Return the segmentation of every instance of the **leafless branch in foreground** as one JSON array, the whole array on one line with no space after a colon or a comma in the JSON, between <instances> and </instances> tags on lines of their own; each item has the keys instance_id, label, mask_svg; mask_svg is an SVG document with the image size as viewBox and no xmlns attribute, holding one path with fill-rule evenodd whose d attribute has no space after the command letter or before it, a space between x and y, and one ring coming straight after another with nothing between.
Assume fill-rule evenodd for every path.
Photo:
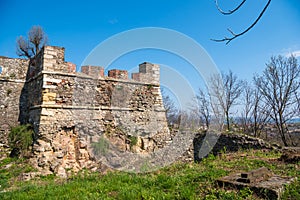
<instances>
[{"instance_id":1,"label":"leafless branch in foreground","mask_svg":"<svg viewBox=\"0 0 300 200\"><path fill-rule=\"evenodd\" d=\"M249 31L256 25L263 15L269 6L271 2L271 0L268 0L268 1L264 8L260 13L258 17L256 19L248 28L243 31L239 33L236 33L229 28L227 30L230 32L231 36L229 37L225 37L222 39L211 39L212 41L219 42L226 42L226 44L228 44L233 40L243 35ZM232 14L236 11L240 9L243 4L244 4L246 0L244 0L234 9L227 12L225 12L219 7L218 2L219 1L215 0L215 2L216 6L220 13L221 13L224 15L228 15Z\"/></svg>"},{"instance_id":2,"label":"leafless branch in foreground","mask_svg":"<svg viewBox=\"0 0 300 200\"><path fill-rule=\"evenodd\" d=\"M215 4L220 13L222 13L224 15L228 15L232 14L238 10L246 1L247 0L243 0L236 8L232 10L224 11L219 7L218 0L215 0Z\"/></svg>"}]
</instances>

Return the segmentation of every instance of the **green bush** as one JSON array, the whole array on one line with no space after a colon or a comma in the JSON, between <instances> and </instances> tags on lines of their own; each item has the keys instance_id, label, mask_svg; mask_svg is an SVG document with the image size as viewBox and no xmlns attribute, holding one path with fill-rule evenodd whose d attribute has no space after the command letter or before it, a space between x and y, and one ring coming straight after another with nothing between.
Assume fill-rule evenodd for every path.
<instances>
[{"instance_id":1,"label":"green bush","mask_svg":"<svg viewBox=\"0 0 300 200\"><path fill-rule=\"evenodd\" d=\"M30 147L33 143L33 133L34 133L31 125L29 124L25 125L19 125L15 127L12 128L9 134L8 142L11 149L11 153L10 156L13 157L24 157L28 156Z\"/></svg>"},{"instance_id":2,"label":"green bush","mask_svg":"<svg viewBox=\"0 0 300 200\"><path fill-rule=\"evenodd\" d=\"M138 141L138 137L134 136L129 136L130 143L130 147L132 147L136 145L137 145Z\"/></svg>"}]
</instances>

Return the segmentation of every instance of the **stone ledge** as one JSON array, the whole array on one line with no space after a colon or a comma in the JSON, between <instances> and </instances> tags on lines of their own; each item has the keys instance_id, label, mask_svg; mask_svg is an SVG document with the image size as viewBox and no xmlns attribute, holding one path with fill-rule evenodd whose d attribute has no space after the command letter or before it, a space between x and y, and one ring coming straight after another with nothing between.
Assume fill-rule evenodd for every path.
<instances>
[{"instance_id":1,"label":"stone ledge","mask_svg":"<svg viewBox=\"0 0 300 200\"><path fill-rule=\"evenodd\" d=\"M138 81L130 79L124 80L126 79L117 79L109 77L105 77L104 81L105 80L113 81L117 82L126 83L140 85L150 85L154 87L158 87L161 85L158 83L146 82Z\"/></svg>"},{"instance_id":2,"label":"stone ledge","mask_svg":"<svg viewBox=\"0 0 300 200\"><path fill-rule=\"evenodd\" d=\"M66 109L83 110L110 110L127 111L133 111L136 109L130 108L115 107L101 106L94 106L96 107L90 106L76 106L60 105L48 104L50 105L45 104L43 105L38 105L30 107L30 110L41 109L41 108L58 109ZM165 112L165 110L163 109L156 109L153 111L158 112Z\"/></svg>"},{"instance_id":3,"label":"stone ledge","mask_svg":"<svg viewBox=\"0 0 300 200\"><path fill-rule=\"evenodd\" d=\"M70 77L77 77L77 74L71 73L56 72L54 71L44 71L44 70L40 72L34 76L25 81L23 81L27 83L32 81L36 79L45 74L52 75L58 75Z\"/></svg>"},{"instance_id":4,"label":"stone ledge","mask_svg":"<svg viewBox=\"0 0 300 200\"><path fill-rule=\"evenodd\" d=\"M83 110L113 110L128 111L132 111L135 109L129 108L114 107L100 106L94 106L96 107L90 106L77 106L59 105L38 105L30 107L30 110L41 109L41 108L58 109L66 109Z\"/></svg>"},{"instance_id":5,"label":"stone ledge","mask_svg":"<svg viewBox=\"0 0 300 200\"><path fill-rule=\"evenodd\" d=\"M53 71L46 71L44 70L39 73L44 74L59 75L71 77L75 77L78 75L73 73L68 73Z\"/></svg>"},{"instance_id":6,"label":"stone ledge","mask_svg":"<svg viewBox=\"0 0 300 200\"><path fill-rule=\"evenodd\" d=\"M27 81L16 79L18 80L11 79L1 78L0 76L0 81L3 82L11 82L20 83L24 83Z\"/></svg>"},{"instance_id":7,"label":"stone ledge","mask_svg":"<svg viewBox=\"0 0 300 200\"><path fill-rule=\"evenodd\" d=\"M133 84L142 85L150 85L154 87L159 87L160 85L159 83L143 82L138 81L130 79L124 80L126 79L119 79L108 77L101 78L103 77L95 78L94 77L81 73L67 73L51 71L45 71L43 70L33 77L23 82L30 82L45 74L50 75L58 75L70 77L75 77L86 79L100 80L109 81L113 81L123 83Z\"/></svg>"}]
</instances>

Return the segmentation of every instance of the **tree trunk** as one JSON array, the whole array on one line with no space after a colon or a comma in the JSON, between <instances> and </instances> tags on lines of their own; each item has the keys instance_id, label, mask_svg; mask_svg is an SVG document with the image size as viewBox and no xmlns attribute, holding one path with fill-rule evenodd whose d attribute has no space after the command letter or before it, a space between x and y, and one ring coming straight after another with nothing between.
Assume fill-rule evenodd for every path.
<instances>
[{"instance_id":1,"label":"tree trunk","mask_svg":"<svg viewBox=\"0 0 300 200\"><path fill-rule=\"evenodd\" d=\"M230 124L229 113L227 112L224 114L226 115L226 119L227 129L229 132L230 128Z\"/></svg>"},{"instance_id":2,"label":"tree trunk","mask_svg":"<svg viewBox=\"0 0 300 200\"><path fill-rule=\"evenodd\" d=\"M281 138L284 144L284 146L288 146L288 144L285 136L286 132L285 130L286 130L285 128L286 126L283 120L282 112L283 113L280 109L279 114L280 130L280 132Z\"/></svg>"},{"instance_id":3,"label":"tree trunk","mask_svg":"<svg viewBox=\"0 0 300 200\"><path fill-rule=\"evenodd\" d=\"M285 136L286 132L285 134L285 129L283 128L283 124L281 124L280 130L281 128L280 133L282 141L284 144L284 146L288 146L288 144Z\"/></svg>"}]
</instances>

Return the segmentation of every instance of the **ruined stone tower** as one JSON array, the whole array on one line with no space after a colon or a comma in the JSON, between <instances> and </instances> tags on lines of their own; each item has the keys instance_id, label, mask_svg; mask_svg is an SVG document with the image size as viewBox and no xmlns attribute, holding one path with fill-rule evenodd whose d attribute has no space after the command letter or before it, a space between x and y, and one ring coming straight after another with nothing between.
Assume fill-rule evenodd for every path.
<instances>
[{"instance_id":1,"label":"ruined stone tower","mask_svg":"<svg viewBox=\"0 0 300 200\"><path fill-rule=\"evenodd\" d=\"M35 132L32 163L44 174L56 173L62 176L66 175L68 171L77 171L84 168L100 168L101 160L97 159L101 153L95 147L104 139L114 146L122 151L128 151L136 153L145 153L153 151L158 148L162 148L167 141L171 140L161 96L159 81L159 66L151 63L143 63L139 65L139 73L132 73L132 79L128 79L128 71L115 69L108 71L108 76L104 76L104 68L96 66L82 66L81 73L76 73L76 66L64 60L64 48L49 46L45 46L33 60L29 61L20 59L0 58L1 71L0 78L1 135L7 133L10 126L15 125L19 122L32 124Z\"/></svg>"}]
</instances>

